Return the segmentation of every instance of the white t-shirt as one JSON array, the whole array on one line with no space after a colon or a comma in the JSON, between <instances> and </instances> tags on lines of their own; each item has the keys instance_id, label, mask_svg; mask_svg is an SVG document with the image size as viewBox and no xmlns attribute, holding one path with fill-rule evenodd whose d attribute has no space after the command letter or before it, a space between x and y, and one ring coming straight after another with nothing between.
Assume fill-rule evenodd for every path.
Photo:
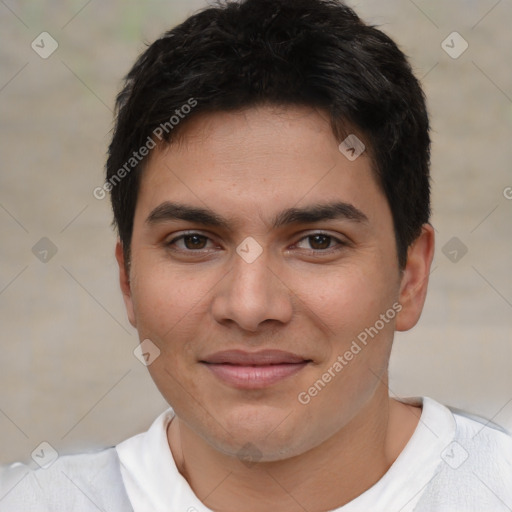
<instances>
[{"instance_id":1,"label":"white t-shirt","mask_svg":"<svg viewBox=\"0 0 512 512\"><path fill-rule=\"evenodd\" d=\"M385 475L373 486L354 500L332 512L498 512L512 510L512 435L493 423L444 406L429 398L411 399L407 403L423 404L423 409L418 426L404 449ZM0 512L98 511L117 512L213 512L204 506L178 471L168 444L166 433L167 427L173 416L173 411L169 409L157 418L148 431L125 440L115 447L97 453L63 456L48 468L35 470L19 463L0 469Z\"/></svg>"}]
</instances>

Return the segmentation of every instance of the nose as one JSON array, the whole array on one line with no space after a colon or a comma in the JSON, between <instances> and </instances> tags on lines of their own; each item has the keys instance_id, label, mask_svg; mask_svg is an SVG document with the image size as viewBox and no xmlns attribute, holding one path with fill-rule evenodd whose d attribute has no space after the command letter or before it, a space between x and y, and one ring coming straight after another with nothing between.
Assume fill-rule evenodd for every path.
<instances>
[{"instance_id":1,"label":"nose","mask_svg":"<svg viewBox=\"0 0 512 512\"><path fill-rule=\"evenodd\" d=\"M220 283L212 303L212 314L217 322L223 324L235 323L243 330L253 332L258 331L263 323L270 324L286 324L291 320L293 313L293 293L279 277L277 272L270 267L266 251L261 254L255 261L249 263L235 253L231 270Z\"/></svg>"}]
</instances>

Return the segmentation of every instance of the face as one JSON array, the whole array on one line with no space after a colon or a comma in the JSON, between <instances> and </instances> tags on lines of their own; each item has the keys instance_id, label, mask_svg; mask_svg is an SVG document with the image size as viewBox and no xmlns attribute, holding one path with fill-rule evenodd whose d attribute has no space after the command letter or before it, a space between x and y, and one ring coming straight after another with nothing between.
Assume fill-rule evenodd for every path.
<instances>
[{"instance_id":1,"label":"face","mask_svg":"<svg viewBox=\"0 0 512 512\"><path fill-rule=\"evenodd\" d=\"M417 320L424 300L422 280L431 252L424 247L403 274L399 272L392 218L387 201L375 180L367 152L352 161L340 151L325 114L308 108L260 107L234 113L203 114L190 121L175 144L154 150L143 174L134 218L130 274L125 273L120 244L117 249L122 287L130 321L137 329L141 340L150 340L161 353L148 367L152 378L181 421L216 449L235 456L246 443L256 446L264 460L275 460L305 452L341 430L364 409L384 383L394 329L409 329Z\"/></svg>"}]
</instances>

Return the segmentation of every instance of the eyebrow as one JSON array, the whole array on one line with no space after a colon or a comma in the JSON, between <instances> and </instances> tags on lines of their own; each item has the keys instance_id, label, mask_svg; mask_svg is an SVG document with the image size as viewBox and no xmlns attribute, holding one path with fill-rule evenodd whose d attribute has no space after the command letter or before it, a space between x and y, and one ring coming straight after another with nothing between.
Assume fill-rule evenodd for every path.
<instances>
[{"instance_id":1,"label":"eyebrow","mask_svg":"<svg viewBox=\"0 0 512 512\"><path fill-rule=\"evenodd\" d=\"M316 204L300 208L294 207L283 210L275 217L272 224L274 229L285 225L302 223L307 224L330 220L347 220L359 223L368 223L368 217L360 210L351 204L340 201L322 204ZM229 230L231 226L228 220L210 209L166 201L152 210L146 220L147 224L153 225L168 221L181 220L212 227L223 228Z\"/></svg>"}]
</instances>

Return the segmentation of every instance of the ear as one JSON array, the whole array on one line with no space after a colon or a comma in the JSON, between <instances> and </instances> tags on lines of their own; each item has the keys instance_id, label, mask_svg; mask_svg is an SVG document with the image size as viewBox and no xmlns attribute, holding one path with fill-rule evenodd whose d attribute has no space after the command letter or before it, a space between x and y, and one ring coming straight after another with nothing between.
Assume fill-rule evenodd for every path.
<instances>
[{"instance_id":1,"label":"ear","mask_svg":"<svg viewBox=\"0 0 512 512\"><path fill-rule=\"evenodd\" d=\"M431 265L434 256L435 236L433 227L429 224L423 224L421 233L418 237L411 245L408 250L407 262L402 275L399 296L399 301L402 307L396 318L396 330L401 331L405 331L411 329L418 321L422 312L426 296Z\"/></svg>"},{"instance_id":2,"label":"ear","mask_svg":"<svg viewBox=\"0 0 512 512\"><path fill-rule=\"evenodd\" d=\"M122 243L118 240L116 244L115 255L119 268L119 276L120 286L125 304L128 318L132 326L136 328L136 323L132 298L129 272L125 260Z\"/></svg>"}]
</instances>

